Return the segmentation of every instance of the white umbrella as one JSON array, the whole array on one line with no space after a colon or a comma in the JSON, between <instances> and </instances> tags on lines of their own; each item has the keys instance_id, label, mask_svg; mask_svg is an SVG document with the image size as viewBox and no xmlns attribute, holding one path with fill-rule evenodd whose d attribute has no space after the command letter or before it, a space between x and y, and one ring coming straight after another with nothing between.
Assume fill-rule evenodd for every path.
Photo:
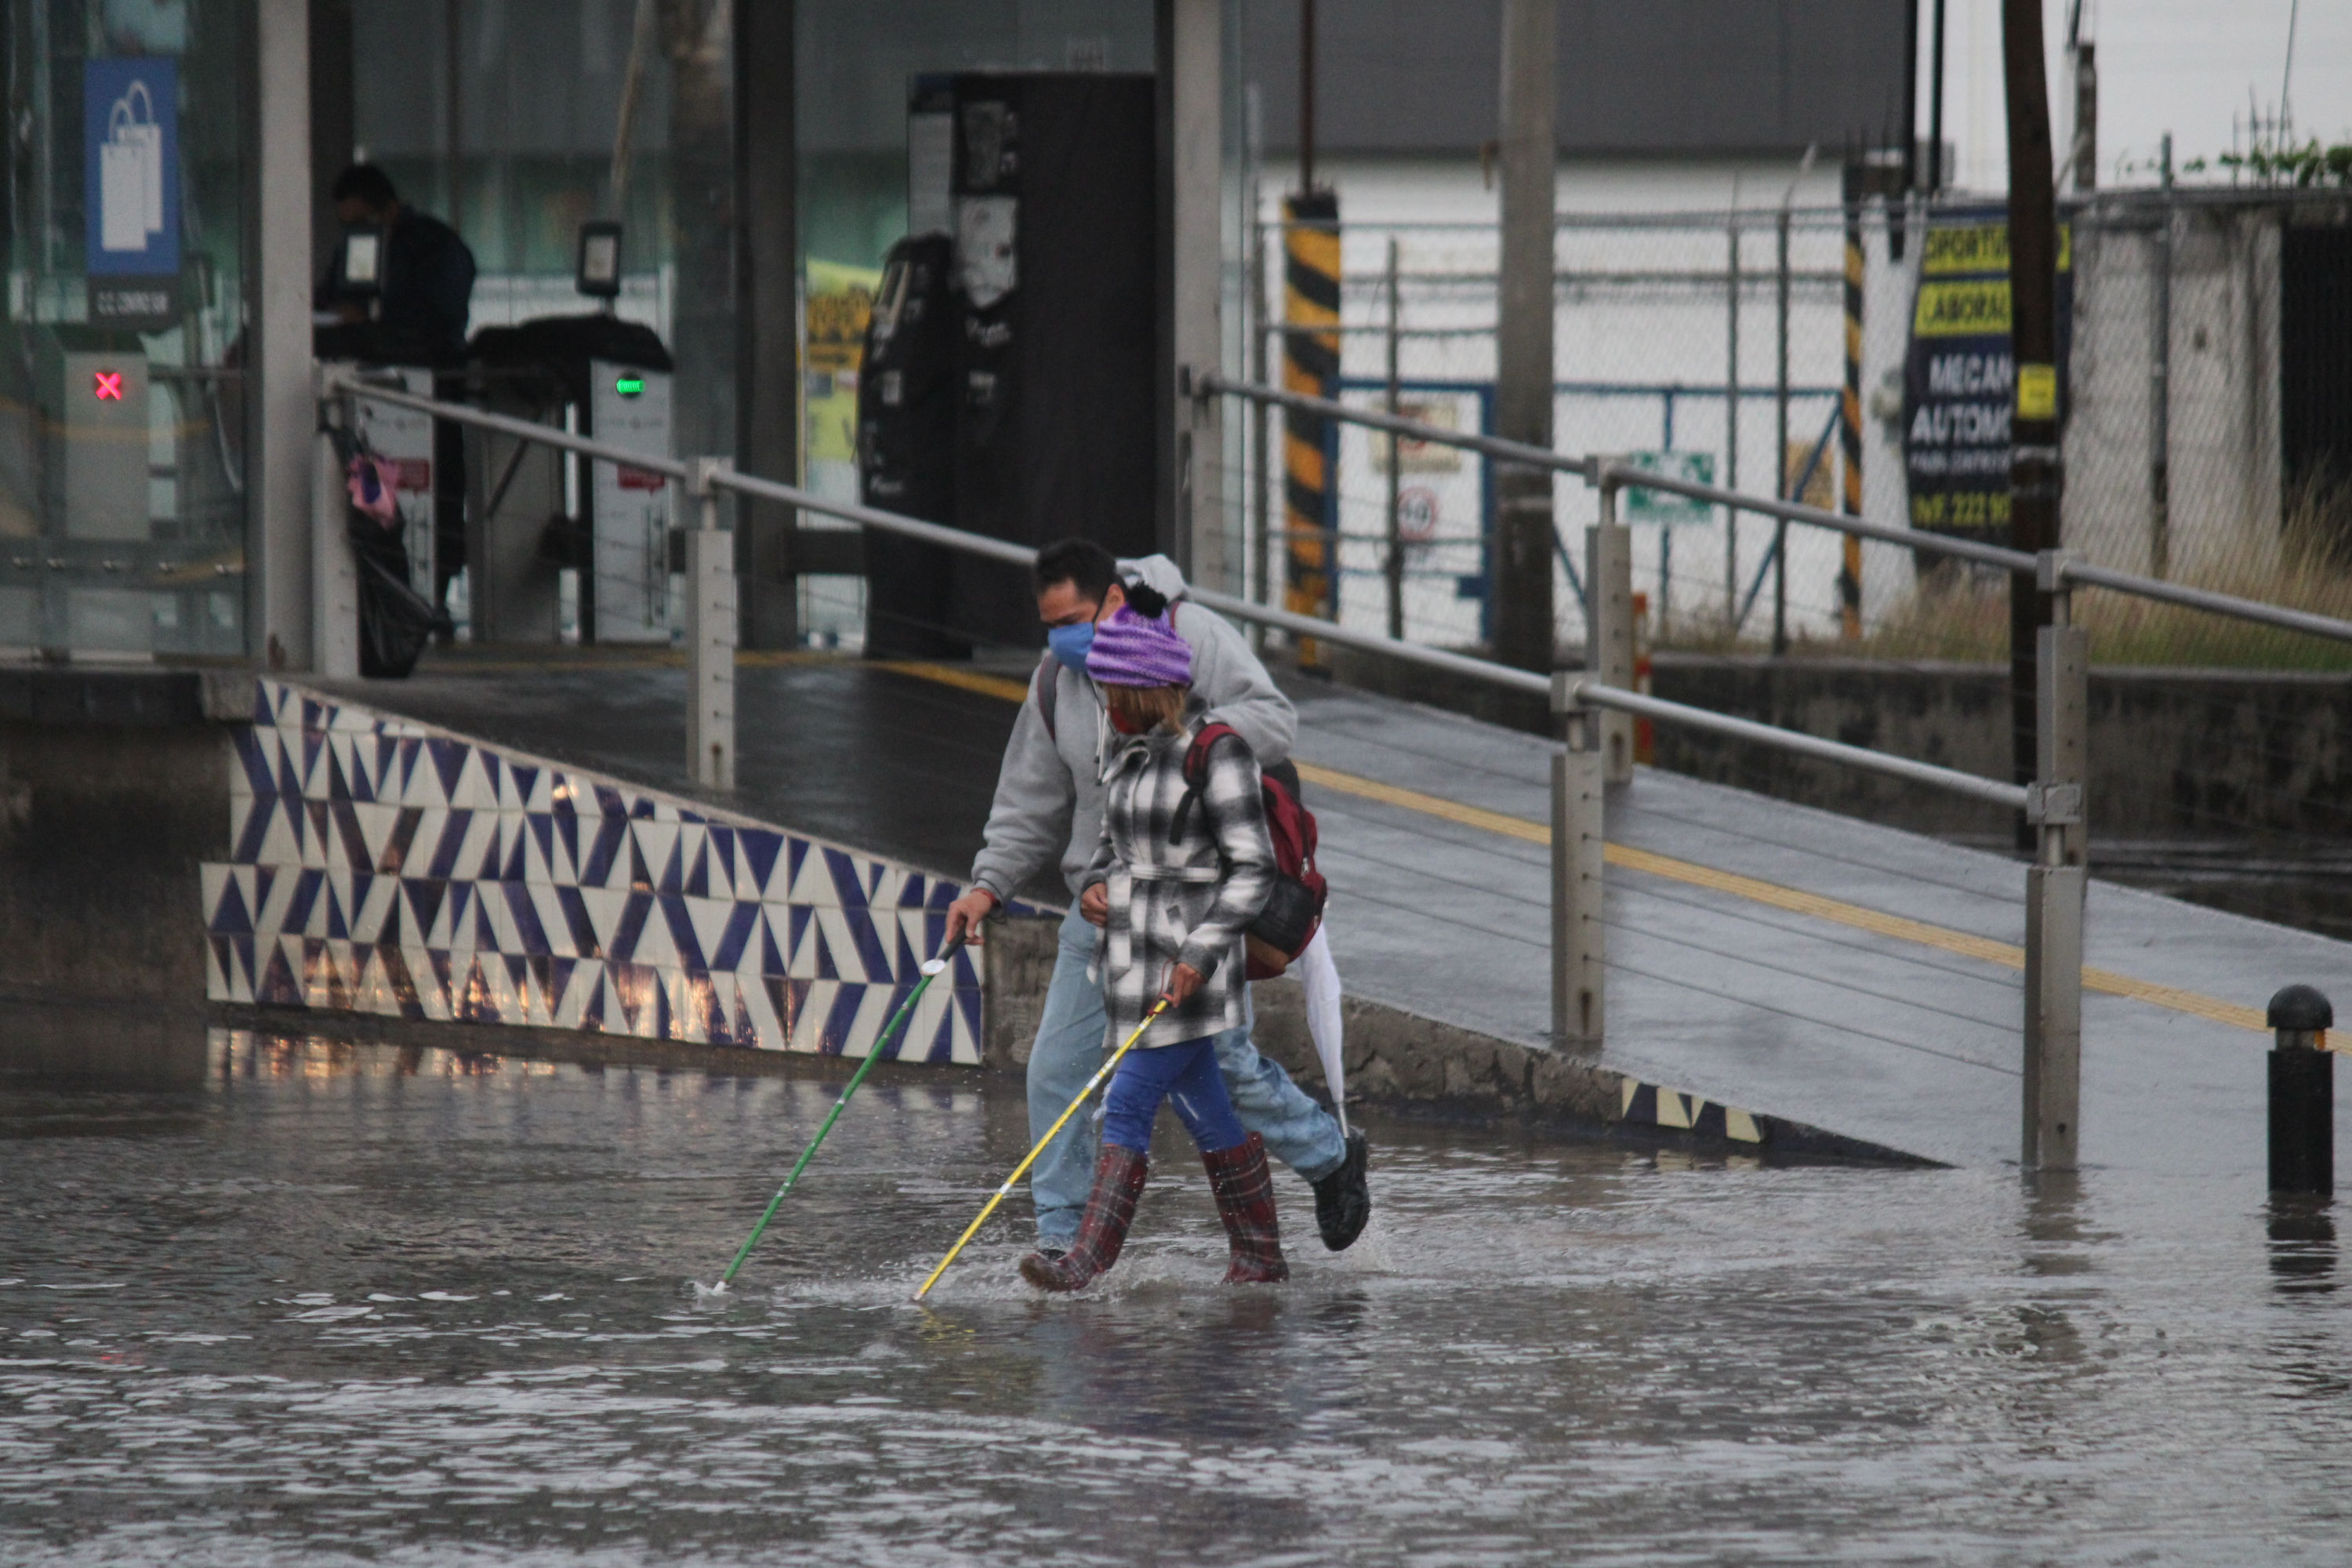
<instances>
[{"instance_id":1,"label":"white umbrella","mask_svg":"<svg viewBox=\"0 0 2352 1568\"><path fill-rule=\"evenodd\" d=\"M1305 986L1308 1028L1324 1072L1334 1110L1344 1138L1349 1132L1345 1106L1345 1073L1343 1058L1342 984L1328 945L1327 922L1321 926L1290 968Z\"/></svg>"}]
</instances>

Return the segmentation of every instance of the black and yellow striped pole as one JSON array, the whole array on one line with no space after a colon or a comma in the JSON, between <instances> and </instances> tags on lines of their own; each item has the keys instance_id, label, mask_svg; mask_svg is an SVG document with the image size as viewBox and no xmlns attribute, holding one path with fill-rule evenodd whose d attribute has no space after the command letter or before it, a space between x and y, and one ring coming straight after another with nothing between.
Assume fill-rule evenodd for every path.
<instances>
[{"instance_id":1,"label":"black and yellow striped pole","mask_svg":"<svg viewBox=\"0 0 2352 1568\"><path fill-rule=\"evenodd\" d=\"M1285 198L1283 385L1287 390L1327 400L1338 397L1339 368L1340 241L1336 193L1327 189L1295 194ZM1329 421L1318 416L1289 409L1285 415L1286 583L1285 607L1297 614L1328 619L1336 617L1336 558ZM1319 652L1310 638L1298 647L1299 663L1311 668L1319 663Z\"/></svg>"},{"instance_id":2,"label":"black and yellow striped pole","mask_svg":"<svg viewBox=\"0 0 2352 1568\"><path fill-rule=\"evenodd\" d=\"M1842 511L1846 515L1859 518L1863 510L1863 459L1861 406L1864 263L1861 221L1862 166L1849 162L1846 171L1843 294L1844 369L1840 425L1843 468ZM1843 568L1838 579L1842 637L1848 641L1861 637L1863 549L1859 537L1848 534L1843 541Z\"/></svg>"}]
</instances>

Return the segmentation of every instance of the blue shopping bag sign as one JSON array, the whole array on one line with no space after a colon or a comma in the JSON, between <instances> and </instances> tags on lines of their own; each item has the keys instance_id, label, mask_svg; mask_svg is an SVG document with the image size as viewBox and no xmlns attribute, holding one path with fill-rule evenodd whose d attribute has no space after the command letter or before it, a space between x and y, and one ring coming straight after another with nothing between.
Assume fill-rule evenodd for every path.
<instances>
[{"instance_id":1,"label":"blue shopping bag sign","mask_svg":"<svg viewBox=\"0 0 2352 1568\"><path fill-rule=\"evenodd\" d=\"M97 279L140 279L165 296L162 310L120 310L120 315L168 314L171 288L180 269L176 61L168 57L89 58L84 68L86 273L92 280L93 306L101 296Z\"/></svg>"}]
</instances>

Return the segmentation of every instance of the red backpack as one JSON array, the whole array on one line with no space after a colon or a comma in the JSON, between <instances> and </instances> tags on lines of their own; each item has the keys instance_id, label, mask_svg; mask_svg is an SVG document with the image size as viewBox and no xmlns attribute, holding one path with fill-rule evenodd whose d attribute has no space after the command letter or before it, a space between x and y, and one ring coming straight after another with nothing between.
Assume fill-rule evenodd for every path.
<instances>
[{"instance_id":1,"label":"red backpack","mask_svg":"<svg viewBox=\"0 0 2352 1568\"><path fill-rule=\"evenodd\" d=\"M1261 769L1262 805L1276 858L1276 881L1265 905L1246 932L1247 978L1252 981L1279 977L1314 938L1328 900L1328 883L1314 863L1318 841L1316 818L1301 803L1298 775L1294 766L1288 761ZM1202 726L1188 749L1182 770L1188 788L1172 816L1170 844L1180 842L1192 808L1204 784L1210 750L1220 739L1241 737L1230 725L1215 721Z\"/></svg>"}]
</instances>

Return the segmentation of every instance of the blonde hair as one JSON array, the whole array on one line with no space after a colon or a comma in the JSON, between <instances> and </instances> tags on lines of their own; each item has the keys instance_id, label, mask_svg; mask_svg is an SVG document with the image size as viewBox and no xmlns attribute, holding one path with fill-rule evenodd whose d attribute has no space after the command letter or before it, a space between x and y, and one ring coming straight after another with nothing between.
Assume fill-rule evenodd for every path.
<instances>
[{"instance_id":1,"label":"blonde hair","mask_svg":"<svg viewBox=\"0 0 2352 1568\"><path fill-rule=\"evenodd\" d=\"M1138 731L1146 731L1156 727L1174 731L1181 728L1190 689L1179 686L1132 687L1108 683L1102 688L1109 711Z\"/></svg>"}]
</instances>

